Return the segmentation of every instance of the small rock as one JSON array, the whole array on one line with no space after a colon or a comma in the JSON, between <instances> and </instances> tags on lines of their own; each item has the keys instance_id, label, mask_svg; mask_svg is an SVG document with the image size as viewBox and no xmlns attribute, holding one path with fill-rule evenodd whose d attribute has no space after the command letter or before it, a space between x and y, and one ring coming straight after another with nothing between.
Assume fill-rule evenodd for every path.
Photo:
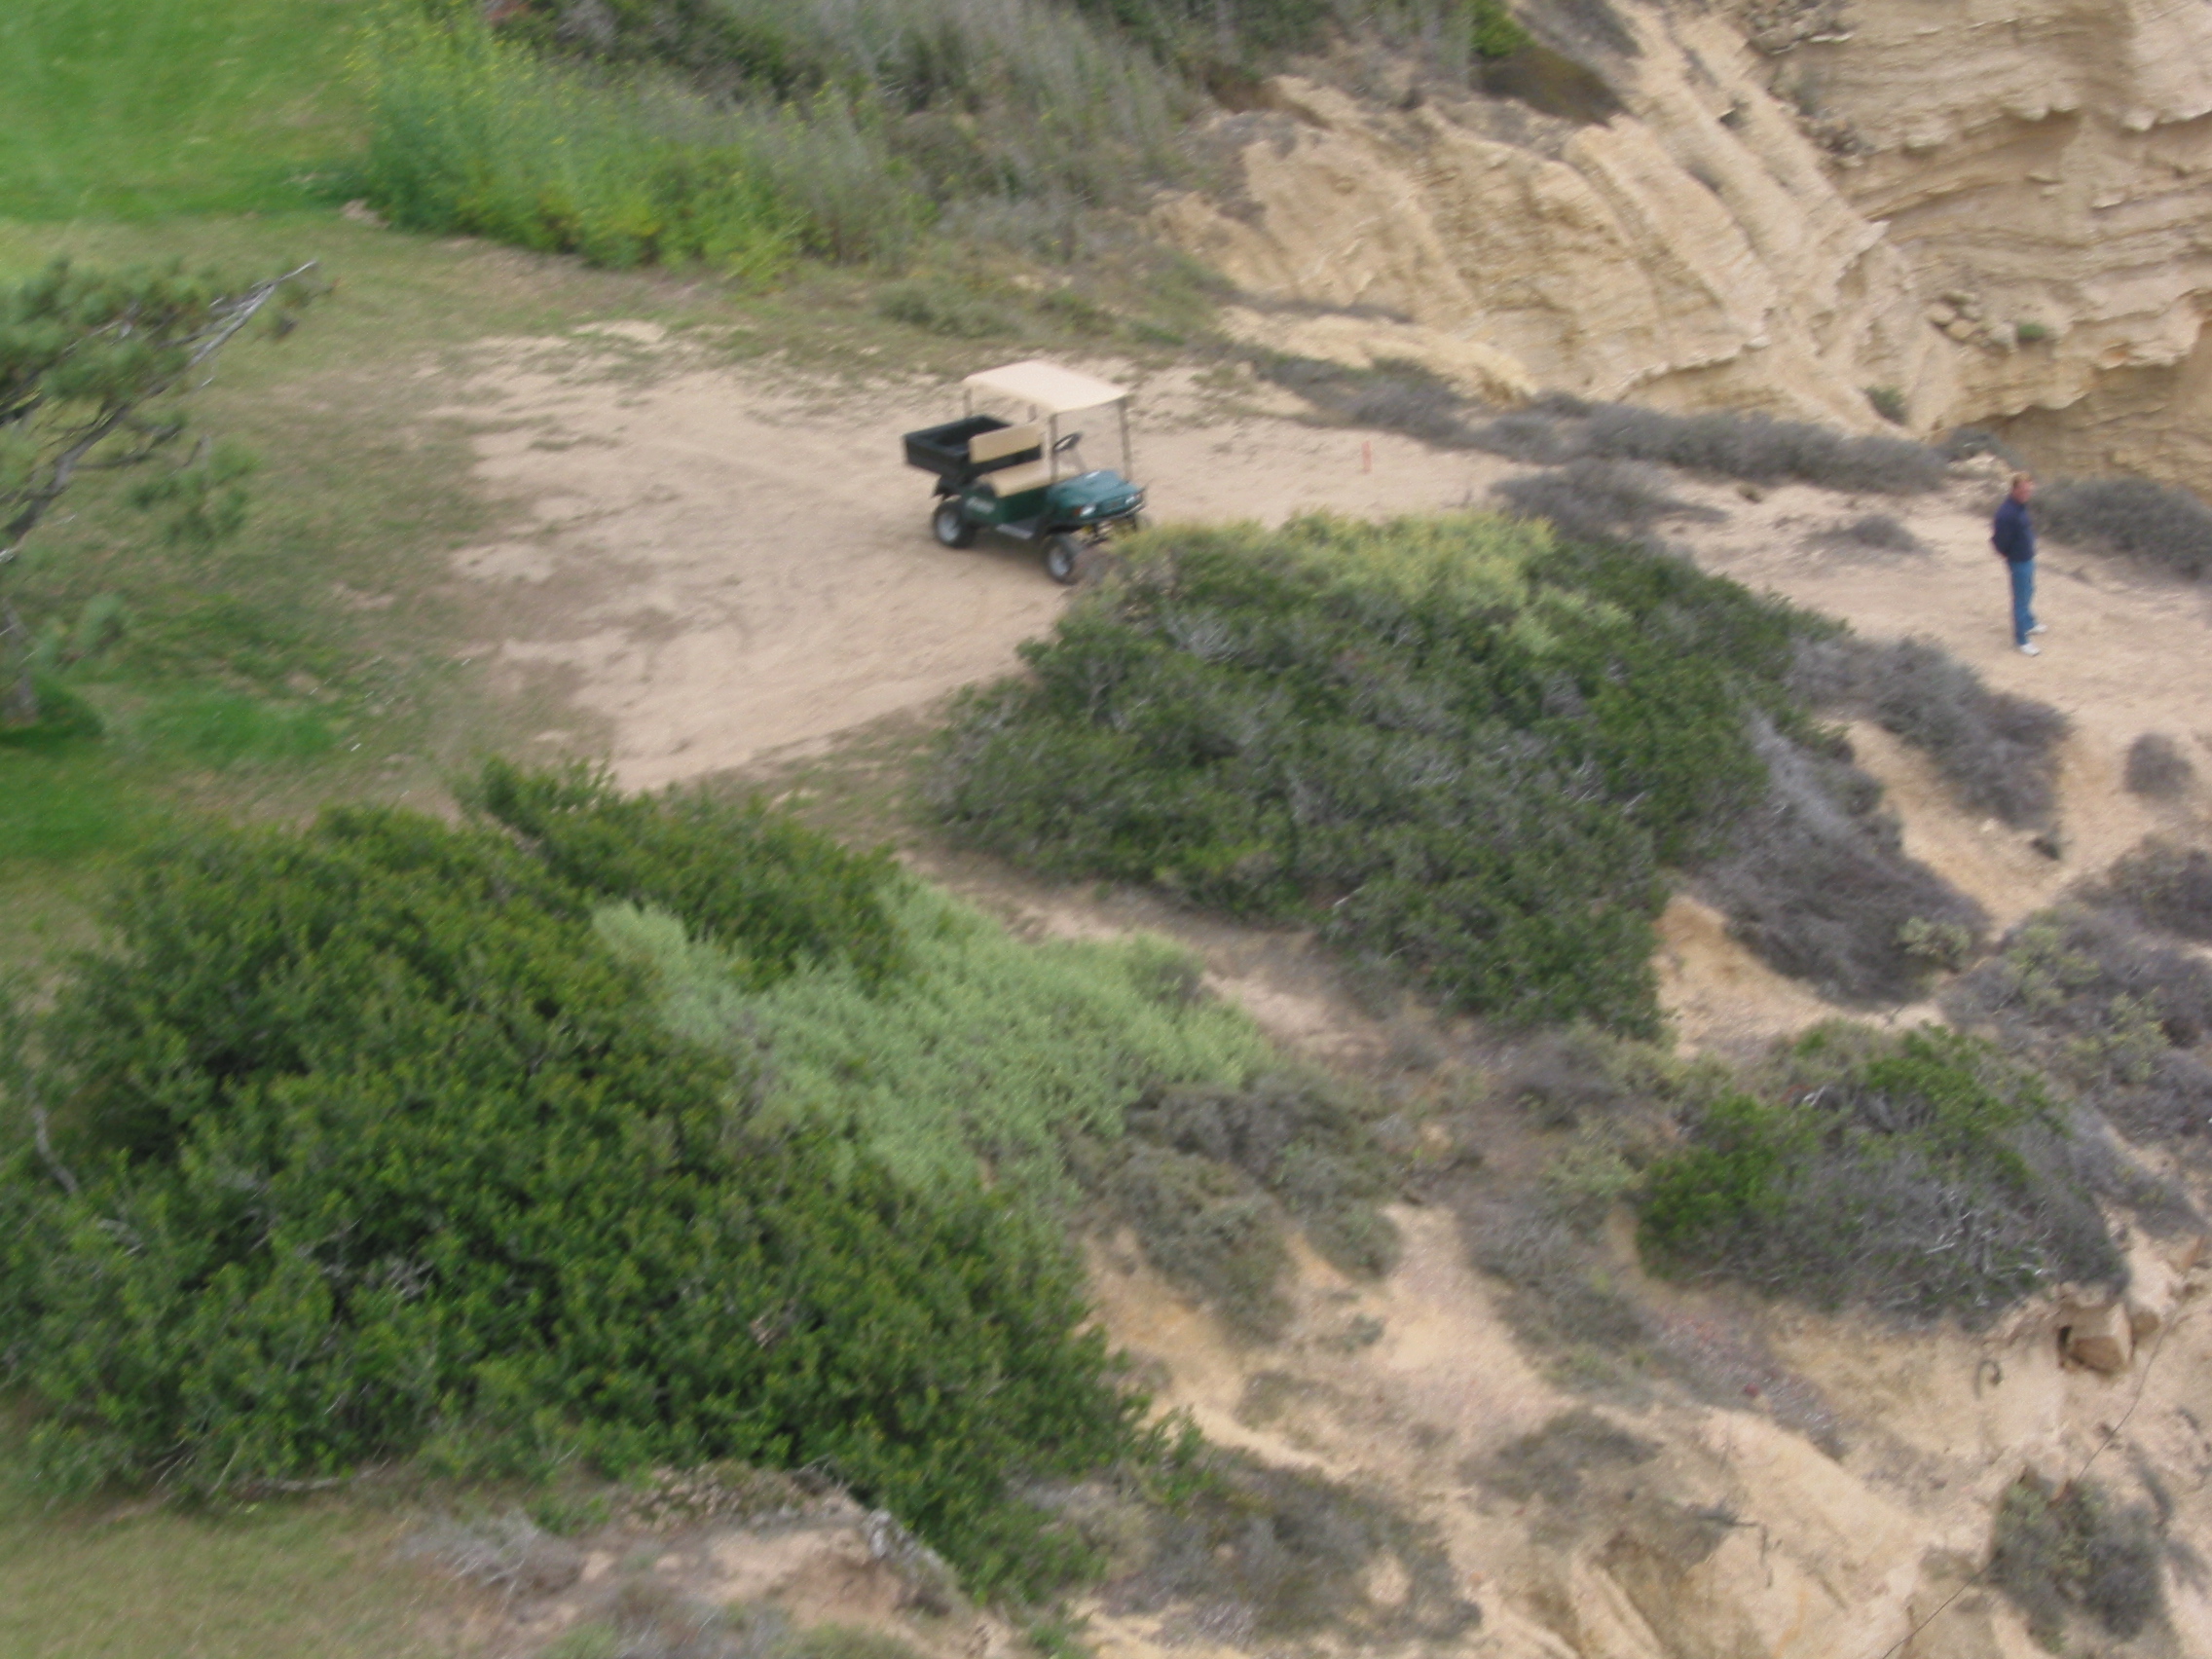
<instances>
[{"instance_id":1,"label":"small rock","mask_svg":"<svg viewBox=\"0 0 2212 1659\"><path fill-rule=\"evenodd\" d=\"M1736 487L1737 494L1744 499L1751 502L1764 501L1765 494L1757 485L1748 482L1739 482Z\"/></svg>"},{"instance_id":2,"label":"small rock","mask_svg":"<svg viewBox=\"0 0 2212 1659\"><path fill-rule=\"evenodd\" d=\"M2135 1336L2127 1310L2118 1303L2094 1308L2069 1306L2061 1314L2061 1335L2064 1354L2075 1362L2101 1373L2116 1374L2125 1370L2131 1362Z\"/></svg>"},{"instance_id":3,"label":"small rock","mask_svg":"<svg viewBox=\"0 0 2212 1659\"><path fill-rule=\"evenodd\" d=\"M2063 862L2066 844L2060 831L2052 830L2038 834L2031 838L2029 845L2040 854L2055 862Z\"/></svg>"},{"instance_id":4,"label":"small rock","mask_svg":"<svg viewBox=\"0 0 2212 1659\"><path fill-rule=\"evenodd\" d=\"M387 222L385 217L373 209L365 199L355 199L346 203L340 209L340 216L349 221L374 228L387 228Z\"/></svg>"}]
</instances>

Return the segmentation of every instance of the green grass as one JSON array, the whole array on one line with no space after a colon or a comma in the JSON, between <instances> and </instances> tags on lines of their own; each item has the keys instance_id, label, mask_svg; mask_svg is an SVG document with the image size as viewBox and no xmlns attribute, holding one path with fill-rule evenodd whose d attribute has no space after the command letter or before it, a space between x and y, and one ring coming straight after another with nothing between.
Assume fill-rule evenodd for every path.
<instances>
[{"instance_id":1,"label":"green grass","mask_svg":"<svg viewBox=\"0 0 2212 1659\"><path fill-rule=\"evenodd\" d=\"M398 1526L391 1515L337 1500L259 1503L217 1515L144 1506L51 1506L23 1495L15 1430L0 1424L0 1650L13 1659L427 1659L461 1650L439 1614L447 1594L424 1574L394 1559Z\"/></svg>"},{"instance_id":2,"label":"green grass","mask_svg":"<svg viewBox=\"0 0 2212 1659\"><path fill-rule=\"evenodd\" d=\"M0 24L0 216L49 220L84 217L149 218L183 212L274 212L309 205L313 186L293 182L347 156L360 118L344 81L350 27L363 9L340 0L10 0Z\"/></svg>"}]
</instances>

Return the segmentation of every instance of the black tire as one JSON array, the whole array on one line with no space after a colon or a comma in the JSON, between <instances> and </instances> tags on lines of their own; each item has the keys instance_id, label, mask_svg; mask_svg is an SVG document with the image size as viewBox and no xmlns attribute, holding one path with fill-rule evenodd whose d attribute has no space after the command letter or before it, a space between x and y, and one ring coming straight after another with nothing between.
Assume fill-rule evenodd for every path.
<instances>
[{"instance_id":1,"label":"black tire","mask_svg":"<svg viewBox=\"0 0 2212 1659\"><path fill-rule=\"evenodd\" d=\"M940 502L933 514L932 530L940 543L949 548L964 548L972 545L977 536L977 527L966 520L958 498L948 498Z\"/></svg>"},{"instance_id":2,"label":"black tire","mask_svg":"<svg viewBox=\"0 0 2212 1659\"><path fill-rule=\"evenodd\" d=\"M1044 561L1047 571L1055 581L1065 585L1073 585L1079 578L1084 547L1075 537L1064 534L1056 534L1047 538L1044 550Z\"/></svg>"}]
</instances>

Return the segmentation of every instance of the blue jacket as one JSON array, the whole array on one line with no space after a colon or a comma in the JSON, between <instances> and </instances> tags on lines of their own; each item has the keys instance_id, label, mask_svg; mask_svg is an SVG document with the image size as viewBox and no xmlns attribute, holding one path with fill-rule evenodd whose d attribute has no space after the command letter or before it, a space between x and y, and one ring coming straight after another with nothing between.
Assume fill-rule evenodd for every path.
<instances>
[{"instance_id":1,"label":"blue jacket","mask_svg":"<svg viewBox=\"0 0 2212 1659\"><path fill-rule=\"evenodd\" d=\"M1992 540L1998 551L2010 563L2030 563L2036 556L2036 540L2034 528L2027 503L2009 496L1999 508L1994 519Z\"/></svg>"}]
</instances>

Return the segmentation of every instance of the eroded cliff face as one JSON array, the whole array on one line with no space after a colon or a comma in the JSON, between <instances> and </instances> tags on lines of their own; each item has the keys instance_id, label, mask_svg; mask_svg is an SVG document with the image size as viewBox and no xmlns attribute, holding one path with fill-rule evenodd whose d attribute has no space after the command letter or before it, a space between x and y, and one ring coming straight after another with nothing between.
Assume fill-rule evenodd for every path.
<instances>
[{"instance_id":1,"label":"eroded cliff face","mask_svg":"<svg viewBox=\"0 0 2212 1659\"><path fill-rule=\"evenodd\" d=\"M2046 466L2141 471L2212 489L2212 361L2198 344L2212 290L2212 8L2197 0L1751 0L1708 8L1676 0L1531 0L1523 13L1547 45L1533 65L1491 71L1488 92L1452 89L1401 62L1340 57L1268 84L1263 107L1219 119L1215 136L1234 153L1229 193L1175 197L1158 212L1164 231L1254 297L1232 324L1268 345L1342 359L1411 355L1495 398L1541 387L1677 408L1745 407L1872 427L1868 388L1895 388L1915 429L2000 423Z\"/></svg>"},{"instance_id":2,"label":"eroded cliff face","mask_svg":"<svg viewBox=\"0 0 2212 1659\"><path fill-rule=\"evenodd\" d=\"M1835 175L1854 207L1882 226L1931 302L1970 294L1985 333L1948 355L1951 383L1924 413L1935 423L2000 423L2046 466L2082 471L2133 470L2212 490L2212 360L2203 342L2205 313L2212 304L2212 6L2188 0L1854 0L1840 39L1806 43L1777 57L1772 83L1844 127L1862 153Z\"/></svg>"}]
</instances>

